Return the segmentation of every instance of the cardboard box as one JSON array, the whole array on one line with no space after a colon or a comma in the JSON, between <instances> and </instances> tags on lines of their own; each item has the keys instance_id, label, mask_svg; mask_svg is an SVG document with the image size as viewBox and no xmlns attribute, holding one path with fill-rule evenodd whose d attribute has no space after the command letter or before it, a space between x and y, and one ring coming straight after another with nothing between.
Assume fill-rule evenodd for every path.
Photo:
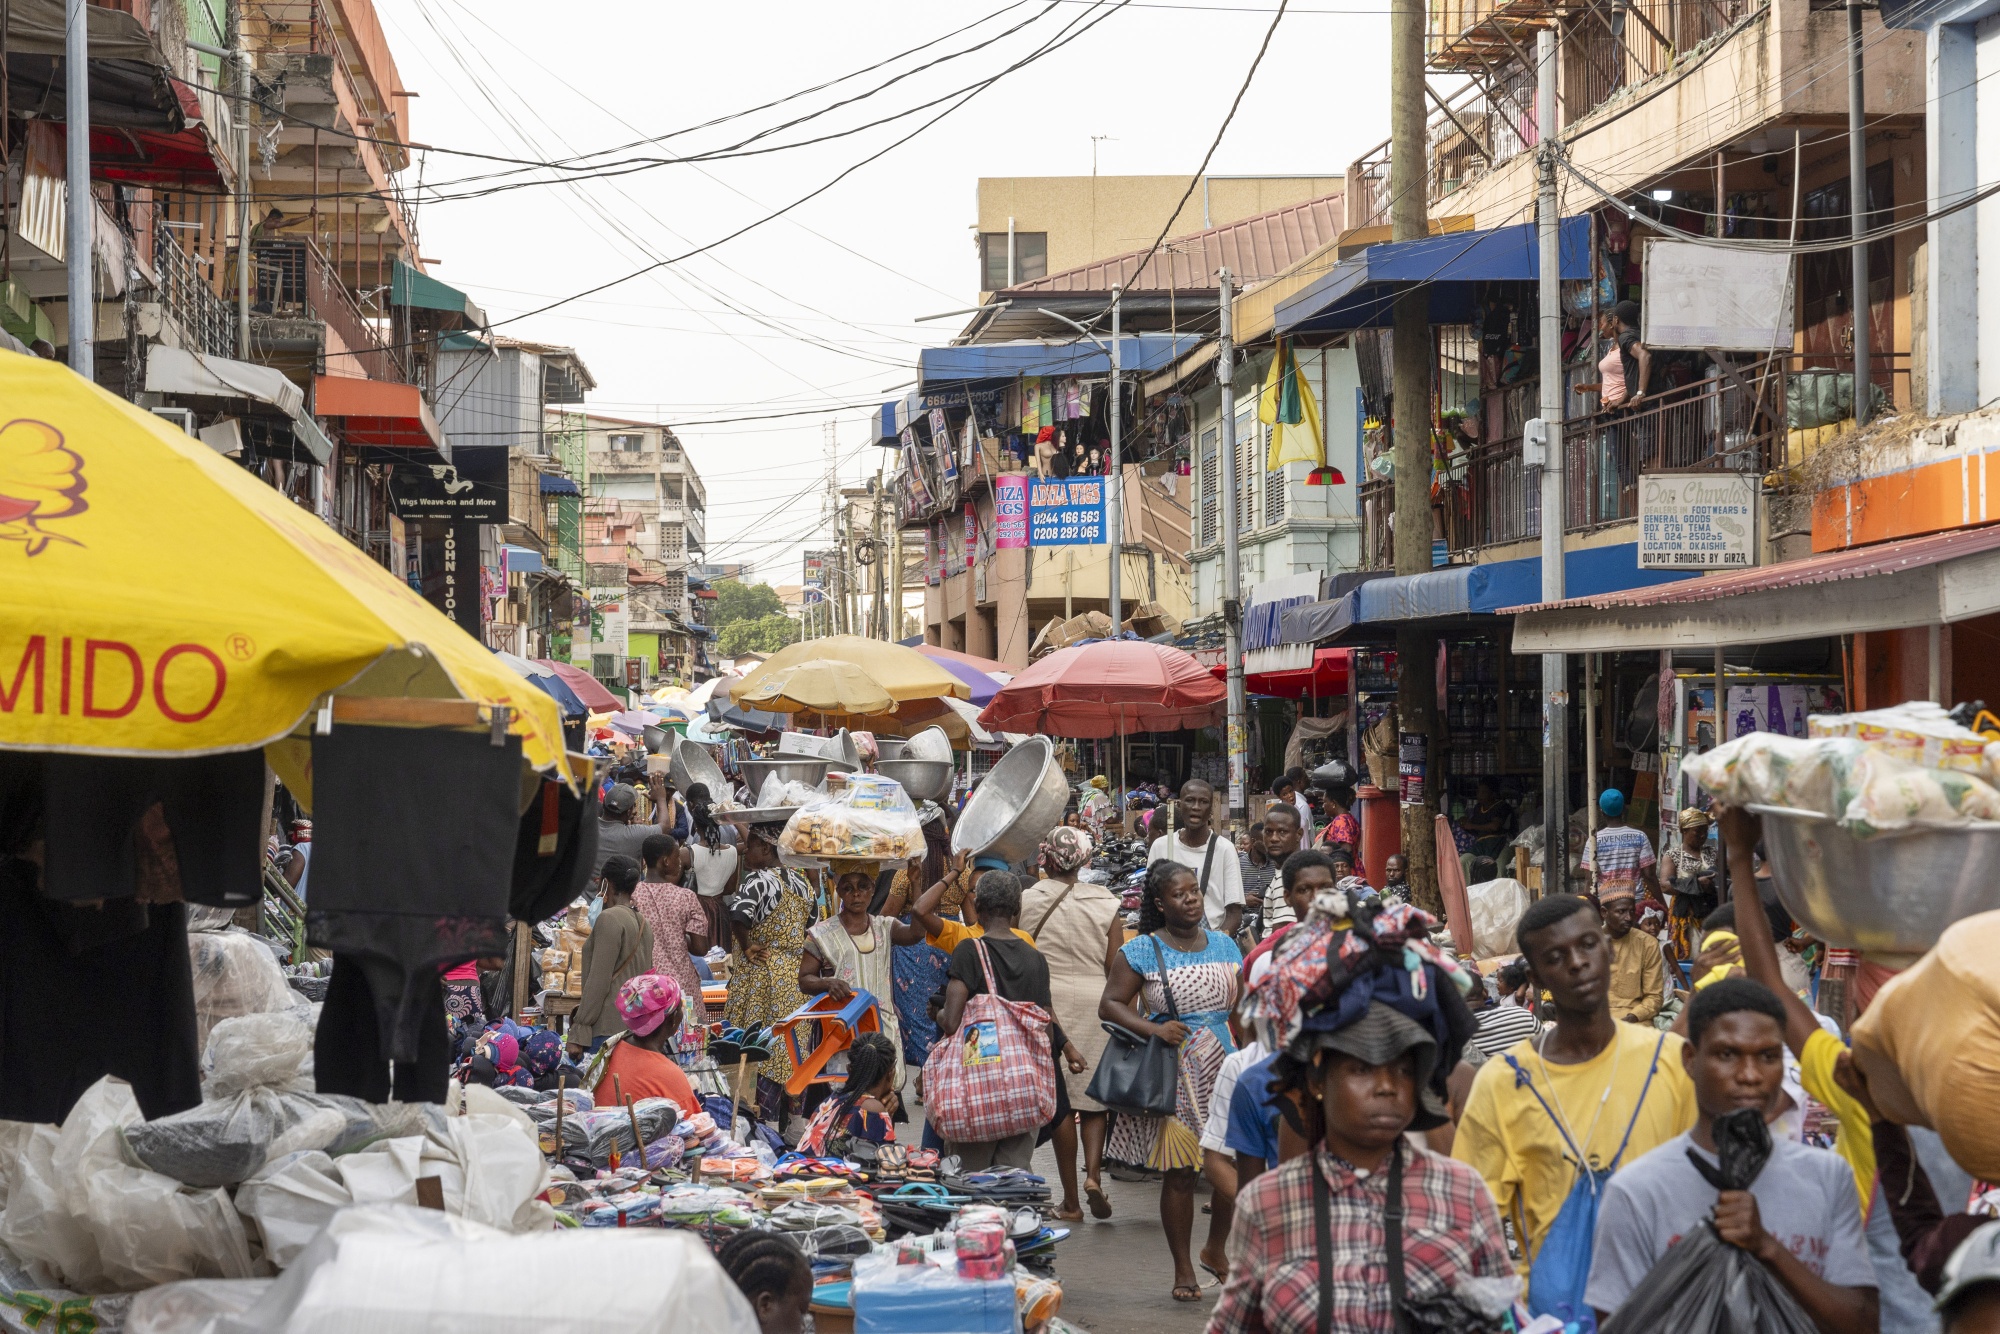
<instances>
[{"instance_id":1,"label":"cardboard box","mask_svg":"<svg viewBox=\"0 0 2000 1334\"><path fill-rule=\"evenodd\" d=\"M1162 634L1178 634L1181 628L1181 622L1166 611L1160 603L1150 601L1139 604L1132 609L1130 617L1123 626L1144 638L1152 638Z\"/></svg>"},{"instance_id":2,"label":"cardboard box","mask_svg":"<svg viewBox=\"0 0 2000 1334\"><path fill-rule=\"evenodd\" d=\"M566 986L564 992L566 996L574 998L581 996L583 979L581 969L566 974Z\"/></svg>"}]
</instances>

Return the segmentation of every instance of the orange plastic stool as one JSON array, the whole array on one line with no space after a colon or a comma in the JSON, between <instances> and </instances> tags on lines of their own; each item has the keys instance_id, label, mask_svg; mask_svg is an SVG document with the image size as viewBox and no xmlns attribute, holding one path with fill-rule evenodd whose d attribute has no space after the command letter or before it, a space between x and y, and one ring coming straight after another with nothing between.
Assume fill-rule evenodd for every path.
<instances>
[{"instance_id":1,"label":"orange plastic stool","mask_svg":"<svg viewBox=\"0 0 2000 1334\"><path fill-rule=\"evenodd\" d=\"M814 1083L843 1083L843 1075L823 1073L824 1067L836 1055L847 1050L860 1034L881 1032L878 1001L867 991L855 991L844 1005L837 1002L822 993L771 1026L785 1036L794 1071L786 1086L787 1095L796 1096ZM808 1051L802 1044L801 1026L816 1023L820 1032L817 1043Z\"/></svg>"}]
</instances>

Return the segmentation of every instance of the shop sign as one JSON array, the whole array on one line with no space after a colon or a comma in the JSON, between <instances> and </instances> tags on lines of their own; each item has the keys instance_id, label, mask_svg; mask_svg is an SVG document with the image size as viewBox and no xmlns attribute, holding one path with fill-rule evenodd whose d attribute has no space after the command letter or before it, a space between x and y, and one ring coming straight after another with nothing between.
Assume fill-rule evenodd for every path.
<instances>
[{"instance_id":1,"label":"shop sign","mask_svg":"<svg viewBox=\"0 0 2000 1334\"><path fill-rule=\"evenodd\" d=\"M1103 544L1106 540L1105 487L1101 476L1065 480L1036 479L1029 482L1030 546L1088 545Z\"/></svg>"},{"instance_id":2,"label":"shop sign","mask_svg":"<svg viewBox=\"0 0 2000 1334\"><path fill-rule=\"evenodd\" d=\"M394 513L401 519L445 518L500 523L507 521L508 479L508 448L504 446L456 448L451 463L397 464L389 477L389 493Z\"/></svg>"},{"instance_id":3,"label":"shop sign","mask_svg":"<svg viewBox=\"0 0 2000 1334\"><path fill-rule=\"evenodd\" d=\"M640 658L626 658L624 664L624 678L626 687L635 689L640 687L642 683L644 667L644 660Z\"/></svg>"},{"instance_id":4,"label":"shop sign","mask_svg":"<svg viewBox=\"0 0 2000 1334\"><path fill-rule=\"evenodd\" d=\"M938 460L941 479L948 484L957 480L958 468L954 453L952 435L945 410L933 407L928 414L932 445Z\"/></svg>"},{"instance_id":5,"label":"shop sign","mask_svg":"<svg viewBox=\"0 0 2000 1334\"><path fill-rule=\"evenodd\" d=\"M482 635L481 570L478 559L480 525L475 522L452 522L444 527L441 574L435 593L435 605L476 639Z\"/></svg>"},{"instance_id":6,"label":"shop sign","mask_svg":"<svg viewBox=\"0 0 2000 1334\"><path fill-rule=\"evenodd\" d=\"M994 481L995 509L995 550L1021 549L1029 546L1029 484L1026 474L1000 474Z\"/></svg>"},{"instance_id":7,"label":"shop sign","mask_svg":"<svg viewBox=\"0 0 2000 1334\"><path fill-rule=\"evenodd\" d=\"M972 569L976 563L975 559L978 549L976 505L968 500L964 508L964 526L963 541L966 569Z\"/></svg>"},{"instance_id":8,"label":"shop sign","mask_svg":"<svg viewBox=\"0 0 2000 1334\"><path fill-rule=\"evenodd\" d=\"M1641 569L1747 568L1755 565L1755 504L1759 479L1748 473L1680 472L1645 474L1640 477L1638 563Z\"/></svg>"}]
</instances>

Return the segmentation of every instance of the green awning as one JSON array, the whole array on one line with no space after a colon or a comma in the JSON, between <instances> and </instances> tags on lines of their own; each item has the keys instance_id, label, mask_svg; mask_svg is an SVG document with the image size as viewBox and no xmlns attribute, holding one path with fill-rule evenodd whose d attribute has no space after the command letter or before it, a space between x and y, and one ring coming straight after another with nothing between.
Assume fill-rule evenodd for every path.
<instances>
[{"instance_id":1,"label":"green awning","mask_svg":"<svg viewBox=\"0 0 2000 1334\"><path fill-rule=\"evenodd\" d=\"M466 294L416 269L399 258L393 269L391 301L396 305L440 311L461 316L470 327L483 328L487 323L487 316Z\"/></svg>"}]
</instances>

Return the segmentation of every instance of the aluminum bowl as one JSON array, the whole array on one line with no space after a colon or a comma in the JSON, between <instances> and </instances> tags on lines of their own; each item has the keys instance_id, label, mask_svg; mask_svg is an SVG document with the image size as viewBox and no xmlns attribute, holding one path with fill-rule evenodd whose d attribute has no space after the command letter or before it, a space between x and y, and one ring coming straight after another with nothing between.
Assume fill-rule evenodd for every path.
<instances>
[{"instance_id":1,"label":"aluminum bowl","mask_svg":"<svg viewBox=\"0 0 2000 1334\"><path fill-rule=\"evenodd\" d=\"M782 782L797 782L816 788L823 780L830 766L828 760L793 756L766 759L746 759L738 762L738 766L750 788L752 802L759 800L765 783L771 775L776 774Z\"/></svg>"},{"instance_id":2,"label":"aluminum bowl","mask_svg":"<svg viewBox=\"0 0 2000 1334\"><path fill-rule=\"evenodd\" d=\"M906 758L922 760L939 760L950 762L953 754L950 739L942 728L933 726L919 732L909 739L904 751Z\"/></svg>"},{"instance_id":3,"label":"aluminum bowl","mask_svg":"<svg viewBox=\"0 0 2000 1334\"><path fill-rule=\"evenodd\" d=\"M1036 853L1041 840L1062 818L1070 796L1070 787L1048 738L1035 735L1006 753L985 777L964 808L952 835L953 851L996 856L1016 865L1028 862Z\"/></svg>"},{"instance_id":4,"label":"aluminum bowl","mask_svg":"<svg viewBox=\"0 0 2000 1334\"><path fill-rule=\"evenodd\" d=\"M644 745L648 754L671 754L674 744L674 740L677 734L667 729L655 725L647 724L642 731Z\"/></svg>"},{"instance_id":5,"label":"aluminum bowl","mask_svg":"<svg viewBox=\"0 0 2000 1334\"><path fill-rule=\"evenodd\" d=\"M942 801L950 792L954 771L952 761L905 758L885 759L877 761L877 772L898 782L912 800Z\"/></svg>"},{"instance_id":6,"label":"aluminum bowl","mask_svg":"<svg viewBox=\"0 0 2000 1334\"><path fill-rule=\"evenodd\" d=\"M830 737L821 737L806 733L788 731L780 735L777 750L778 757L822 759L829 761L832 768L850 772L860 772L861 765L858 747L845 728Z\"/></svg>"},{"instance_id":7,"label":"aluminum bowl","mask_svg":"<svg viewBox=\"0 0 2000 1334\"><path fill-rule=\"evenodd\" d=\"M719 799L731 790L720 768L707 747L677 735L669 752L669 777L678 791L684 796L694 784L707 786L711 800Z\"/></svg>"},{"instance_id":8,"label":"aluminum bowl","mask_svg":"<svg viewBox=\"0 0 2000 1334\"><path fill-rule=\"evenodd\" d=\"M1776 889L1786 909L1815 936L1833 946L1859 949L1887 965L1908 964L1930 949L1948 926L1968 916L2000 908L2000 824L1985 822L1946 828L1922 828L1857 840L1825 814L1790 808L1753 805L1748 808L1763 817L1764 844L1772 864Z\"/></svg>"},{"instance_id":9,"label":"aluminum bowl","mask_svg":"<svg viewBox=\"0 0 2000 1334\"><path fill-rule=\"evenodd\" d=\"M878 758L882 760L892 760L904 757L908 742L904 738L884 736L877 734L876 739Z\"/></svg>"}]
</instances>

